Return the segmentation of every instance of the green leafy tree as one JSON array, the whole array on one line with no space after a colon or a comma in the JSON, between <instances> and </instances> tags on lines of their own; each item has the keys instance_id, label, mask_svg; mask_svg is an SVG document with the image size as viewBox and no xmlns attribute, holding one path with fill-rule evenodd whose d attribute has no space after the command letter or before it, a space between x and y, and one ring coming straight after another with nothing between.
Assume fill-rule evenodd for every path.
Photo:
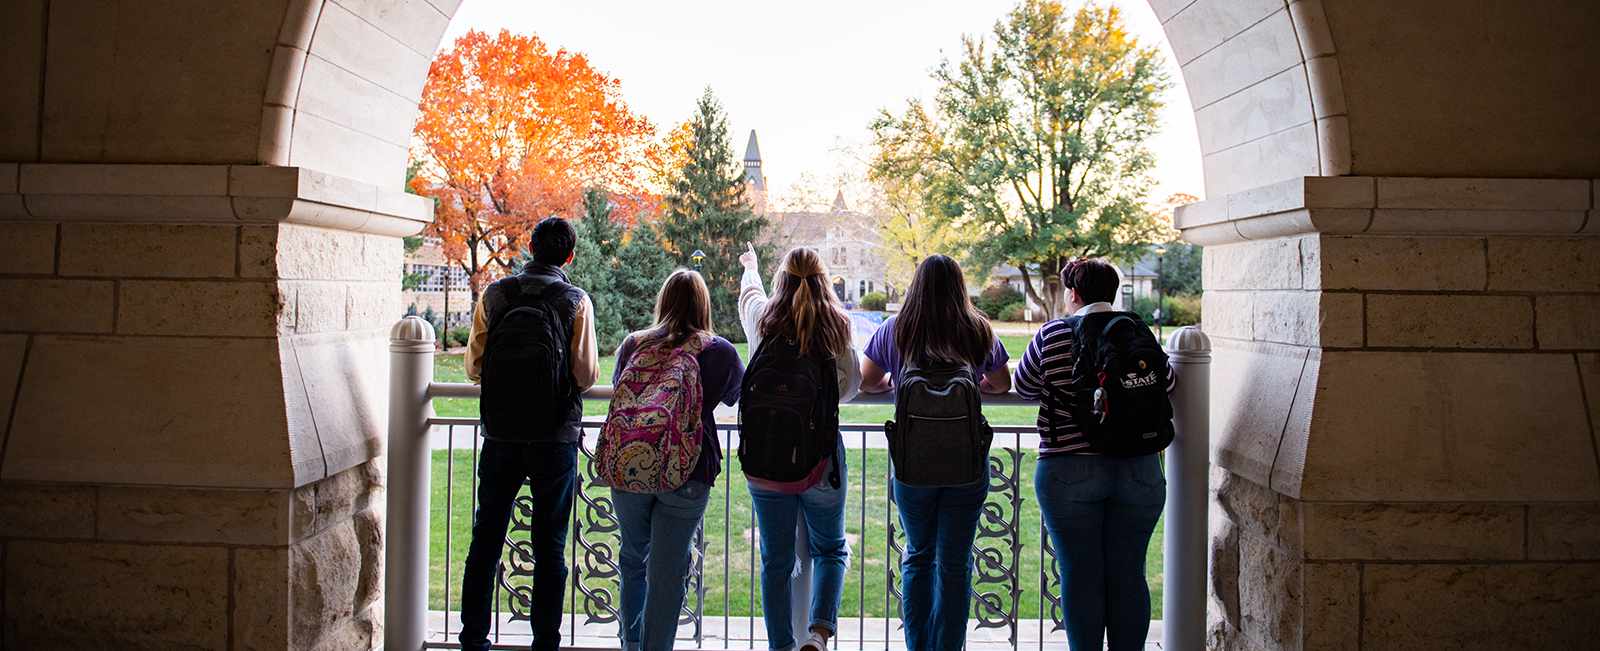
<instances>
[{"instance_id":1,"label":"green leafy tree","mask_svg":"<svg viewBox=\"0 0 1600 651\"><path fill-rule=\"evenodd\" d=\"M744 194L745 185L741 162L735 159L723 108L708 88L699 101L696 114L691 120L692 135L688 148L688 158L665 200L666 214L662 224L662 234L676 255L678 264L692 268L691 254L698 249L705 253L702 271L711 293L714 327L719 334L735 342L745 339L737 312L737 296L742 267L737 260L749 241L754 243L761 260L772 260L772 246L766 242L767 218L754 214Z\"/></svg>"},{"instance_id":2,"label":"green leafy tree","mask_svg":"<svg viewBox=\"0 0 1600 651\"><path fill-rule=\"evenodd\" d=\"M613 298L625 333L644 329L652 323L655 300L662 284L677 266L675 255L666 245L658 229L649 220L641 218L617 252L615 269Z\"/></svg>"},{"instance_id":3,"label":"green leafy tree","mask_svg":"<svg viewBox=\"0 0 1600 651\"><path fill-rule=\"evenodd\" d=\"M1203 247L1179 242L1164 244L1166 251L1159 266L1160 276L1160 289L1164 295L1186 294L1191 295L1199 295L1203 292L1201 269Z\"/></svg>"},{"instance_id":4,"label":"green leafy tree","mask_svg":"<svg viewBox=\"0 0 1600 651\"><path fill-rule=\"evenodd\" d=\"M1105 257L1125 263L1141 254L1146 243L1169 239L1170 231L1146 204L1153 158L1144 144L1156 132L1161 93L1171 86L1155 47L1143 47L1128 33L1119 9L1089 5L1070 16L1058 1L1024 0L994 26L993 39L965 37L959 59L943 61L933 75L939 86L932 109L913 99L901 116L884 111L873 123L874 173L918 183L928 212L955 226L975 264L983 268L1006 262L1021 268L1027 296L1045 307L1047 319L1060 315L1065 303L1058 276L1061 266L1076 257Z\"/></svg>"},{"instance_id":5,"label":"green leafy tree","mask_svg":"<svg viewBox=\"0 0 1600 651\"><path fill-rule=\"evenodd\" d=\"M594 307L597 344L602 351L609 352L615 350L627 333L624 328L615 288L616 256L621 244L623 230L614 220L612 200L609 193L600 188L589 188L584 191L582 199L585 215L575 226L577 238L574 260L565 268L570 280L588 293Z\"/></svg>"}]
</instances>

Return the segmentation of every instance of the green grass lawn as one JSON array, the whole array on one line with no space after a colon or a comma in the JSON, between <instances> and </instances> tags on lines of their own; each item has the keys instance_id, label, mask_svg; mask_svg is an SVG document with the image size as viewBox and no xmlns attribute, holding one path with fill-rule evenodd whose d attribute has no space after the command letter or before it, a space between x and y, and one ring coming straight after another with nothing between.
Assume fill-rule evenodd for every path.
<instances>
[{"instance_id":1,"label":"green grass lawn","mask_svg":"<svg viewBox=\"0 0 1600 651\"><path fill-rule=\"evenodd\" d=\"M841 617L882 617L895 612L898 606L888 601L886 587L890 554L885 544L889 514L887 450L849 451L851 495L847 508L847 534L851 541L852 562L840 611ZM758 564L751 541L752 520L747 489L735 458L728 459L729 467L712 493L706 514L705 613L715 616L760 616ZM473 450L433 451L430 610L459 609L461 568L470 538L474 461ZM1019 619L1039 618L1040 605L1041 522L1033 492L1033 473L1037 451L1025 450L1022 457L1019 490L1021 496L1019 570L1022 593L1016 605ZM1152 591L1152 618L1161 618L1162 531L1159 524L1147 557L1146 572ZM839 416L844 423L880 423L892 417L892 405L843 405ZM1030 425L1035 423L1036 407L986 407L985 413L991 423ZM467 382L460 355L436 355L434 380L442 382ZM436 399L435 410L441 416L477 417L477 401L469 399ZM576 539L569 541L569 561L573 569L598 562L594 556L579 553ZM1029 337L1000 337L1014 360L1020 357ZM592 544L608 544L615 559L615 533L590 533L584 537ZM612 579L589 578L586 571L585 586L611 590L614 605L618 596ZM608 383L616 360L609 356L600 358L601 383ZM601 402L585 402L585 416L604 416L607 405ZM980 546L1005 550L1003 557L1009 560L1011 553L1006 542L980 538ZM581 597L568 587L569 611L582 611ZM590 500L609 496L609 488L590 488L585 491ZM1010 590L997 584L982 584L979 590L1004 595ZM574 519L587 517L583 503L575 504ZM991 493L991 504L1000 507L1002 494ZM747 344L735 344L743 358L748 355ZM446 536L450 543L446 560Z\"/></svg>"}]
</instances>

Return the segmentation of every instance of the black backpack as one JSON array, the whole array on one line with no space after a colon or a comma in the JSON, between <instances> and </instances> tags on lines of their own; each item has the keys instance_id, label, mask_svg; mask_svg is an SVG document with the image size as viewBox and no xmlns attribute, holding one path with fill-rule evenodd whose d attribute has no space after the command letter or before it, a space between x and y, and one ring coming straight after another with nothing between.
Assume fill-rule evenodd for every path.
<instances>
[{"instance_id":1,"label":"black backpack","mask_svg":"<svg viewBox=\"0 0 1600 651\"><path fill-rule=\"evenodd\" d=\"M941 362L922 367L906 360L895 378L896 388L895 420L886 422L885 427L896 479L907 485L929 487L957 486L973 483L986 476L993 431L982 415L978 375L969 364Z\"/></svg>"},{"instance_id":2,"label":"black backpack","mask_svg":"<svg viewBox=\"0 0 1600 651\"><path fill-rule=\"evenodd\" d=\"M491 315L481 377L480 417L486 437L498 440L519 441L549 440L570 418L575 390L571 374L568 348L571 326L564 317L570 302L561 300L573 286L565 282L553 281L537 293L524 294L517 275L496 282L506 302L499 314Z\"/></svg>"},{"instance_id":3,"label":"black backpack","mask_svg":"<svg viewBox=\"0 0 1600 651\"><path fill-rule=\"evenodd\" d=\"M776 482L796 482L806 479L823 459L834 457L834 467L830 474L831 485L836 489L841 485L836 456L838 429L838 389L837 370L832 360L823 358L820 350L801 356L797 343L789 338L773 335L761 341L744 375L739 403L740 433L739 456L744 474Z\"/></svg>"},{"instance_id":4,"label":"black backpack","mask_svg":"<svg viewBox=\"0 0 1600 651\"><path fill-rule=\"evenodd\" d=\"M1089 450L1114 458L1128 458L1156 453L1168 447L1174 438L1173 411L1167 391L1168 357L1155 337L1136 314L1125 312L1101 312L1067 319L1066 323L1072 332L1071 398L1048 392L1047 397L1070 414L1089 445Z\"/></svg>"}]
</instances>

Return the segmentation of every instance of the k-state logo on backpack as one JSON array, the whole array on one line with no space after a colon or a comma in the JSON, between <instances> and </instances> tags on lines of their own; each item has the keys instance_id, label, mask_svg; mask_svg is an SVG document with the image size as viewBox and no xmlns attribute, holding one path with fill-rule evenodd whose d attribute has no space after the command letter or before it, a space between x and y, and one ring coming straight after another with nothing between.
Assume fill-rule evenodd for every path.
<instances>
[{"instance_id":1,"label":"k-state logo on backpack","mask_svg":"<svg viewBox=\"0 0 1600 651\"><path fill-rule=\"evenodd\" d=\"M1047 395L1063 405L1089 444L1090 450L1115 458L1123 458L1147 455L1164 450L1174 439L1171 402L1166 391L1169 374L1168 357L1148 327L1133 313L1101 312L1067 319L1073 338L1071 350L1073 366L1070 396Z\"/></svg>"},{"instance_id":2,"label":"k-state logo on backpack","mask_svg":"<svg viewBox=\"0 0 1600 651\"><path fill-rule=\"evenodd\" d=\"M535 294L523 294L519 277L513 276L495 283L505 300L505 307L489 323L481 380L480 416L486 438L511 441L544 440L551 436L573 416L573 405L578 405L577 412L581 417L581 402L577 402L571 375L569 356L570 327L563 315L571 310L571 300L561 300L573 287L566 282L554 281Z\"/></svg>"},{"instance_id":3,"label":"k-state logo on backpack","mask_svg":"<svg viewBox=\"0 0 1600 651\"><path fill-rule=\"evenodd\" d=\"M697 356L712 339L710 335L698 333L680 348L652 345L636 350L616 382L607 420L601 429L596 454L596 479L613 488L636 493L660 493L674 490L685 483L698 462L703 434L702 414L703 396Z\"/></svg>"}]
</instances>

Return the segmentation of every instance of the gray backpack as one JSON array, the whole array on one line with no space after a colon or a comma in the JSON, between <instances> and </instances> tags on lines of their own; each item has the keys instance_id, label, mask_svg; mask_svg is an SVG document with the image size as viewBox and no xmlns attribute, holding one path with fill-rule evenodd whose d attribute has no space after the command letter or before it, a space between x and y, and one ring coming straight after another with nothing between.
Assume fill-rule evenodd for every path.
<instances>
[{"instance_id":1,"label":"gray backpack","mask_svg":"<svg viewBox=\"0 0 1600 651\"><path fill-rule=\"evenodd\" d=\"M920 367L906 360L897 376L896 420L886 421L885 426L896 479L910 486L942 487L970 484L986 477L993 431L982 415L977 373L969 364L942 362Z\"/></svg>"}]
</instances>

